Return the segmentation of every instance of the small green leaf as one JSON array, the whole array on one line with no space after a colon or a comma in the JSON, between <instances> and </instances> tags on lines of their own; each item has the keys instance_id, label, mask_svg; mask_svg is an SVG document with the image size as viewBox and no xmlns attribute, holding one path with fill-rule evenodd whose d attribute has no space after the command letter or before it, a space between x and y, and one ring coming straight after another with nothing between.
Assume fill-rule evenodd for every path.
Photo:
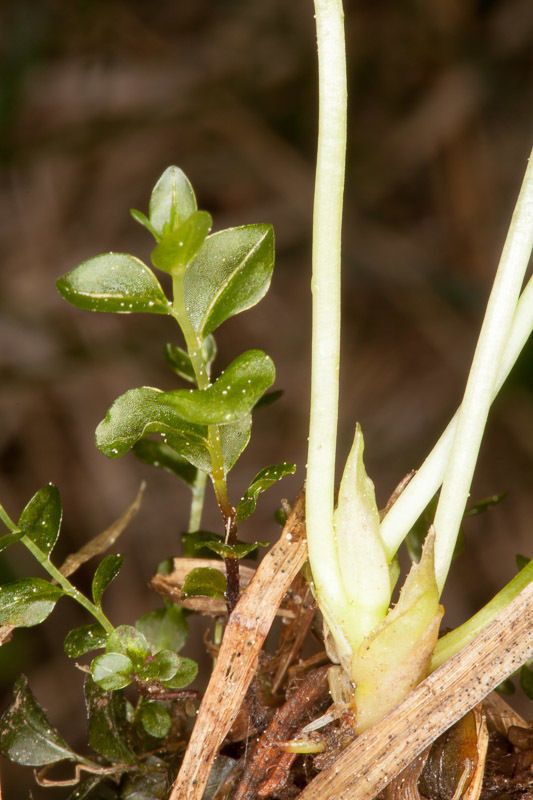
<instances>
[{"instance_id":1,"label":"small green leaf","mask_svg":"<svg viewBox=\"0 0 533 800\"><path fill-rule=\"evenodd\" d=\"M89 676L85 684L85 693L89 725L89 744L93 750L111 762L119 762L131 763L135 761L135 757L127 743L127 737L129 726L127 720L127 709L125 697L121 692L108 693L98 686Z\"/></svg>"},{"instance_id":2,"label":"small green leaf","mask_svg":"<svg viewBox=\"0 0 533 800\"><path fill-rule=\"evenodd\" d=\"M194 191L190 182L182 170L175 166L171 166L165 170L157 182L152 192L149 207L149 216L151 225L160 236L167 230L173 230L182 222L197 210L197 205Z\"/></svg>"},{"instance_id":3,"label":"small green leaf","mask_svg":"<svg viewBox=\"0 0 533 800\"><path fill-rule=\"evenodd\" d=\"M90 651L104 647L106 642L106 634L103 628L97 622L70 630L66 636L64 642L64 650L67 656L71 658L76 658Z\"/></svg>"},{"instance_id":4,"label":"small green leaf","mask_svg":"<svg viewBox=\"0 0 533 800\"><path fill-rule=\"evenodd\" d=\"M246 447L250 439L252 420L251 415L247 415L232 425L223 425L220 429L220 437L225 469L227 473L230 471ZM209 469L204 471L210 471Z\"/></svg>"},{"instance_id":5,"label":"small green leaf","mask_svg":"<svg viewBox=\"0 0 533 800\"><path fill-rule=\"evenodd\" d=\"M142 665L151 652L149 643L143 634L133 626L127 625L120 625L108 636L105 647L108 653L120 653L127 656L135 666Z\"/></svg>"},{"instance_id":6,"label":"small green leaf","mask_svg":"<svg viewBox=\"0 0 533 800\"><path fill-rule=\"evenodd\" d=\"M150 221L146 215L142 212L133 208L129 210L131 216L135 221L146 229L158 242L159 236L157 232L153 227Z\"/></svg>"},{"instance_id":7,"label":"small green leaf","mask_svg":"<svg viewBox=\"0 0 533 800\"><path fill-rule=\"evenodd\" d=\"M197 469L186 460L179 455L175 450L165 443L147 438L143 438L136 443L133 447L133 451L137 458L144 462L152 466L163 469L177 476L190 486L193 487L197 473Z\"/></svg>"},{"instance_id":8,"label":"small green leaf","mask_svg":"<svg viewBox=\"0 0 533 800\"><path fill-rule=\"evenodd\" d=\"M132 680L134 671L134 666L131 660L125 655L121 653L111 653L109 652L95 657L91 663L90 669L93 681L106 691L112 691L124 688L130 684Z\"/></svg>"},{"instance_id":9,"label":"small green leaf","mask_svg":"<svg viewBox=\"0 0 533 800\"><path fill-rule=\"evenodd\" d=\"M211 473L211 461L208 443L208 432L206 426L193 425L182 420L174 408L170 406L164 393L157 389L145 387L126 392L115 401L98 427L96 433L97 447L109 458L120 457L130 450L137 441L147 434L155 432L160 433L175 451L199 469L207 473ZM251 427L251 415L246 415L233 425L224 425L221 429L221 443L226 471L230 470L249 442Z\"/></svg>"},{"instance_id":10,"label":"small green leaf","mask_svg":"<svg viewBox=\"0 0 533 800\"><path fill-rule=\"evenodd\" d=\"M154 274L142 261L130 255L115 253L107 253L87 260L57 280L57 287L60 293L65 299L78 308L92 311L121 313L142 312L158 314L169 314L169 302Z\"/></svg>"},{"instance_id":11,"label":"small green leaf","mask_svg":"<svg viewBox=\"0 0 533 800\"><path fill-rule=\"evenodd\" d=\"M5 535L0 538L0 552L1 552L19 541L22 537L24 535L22 531L21 532L11 533Z\"/></svg>"},{"instance_id":12,"label":"small green leaf","mask_svg":"<svg viewBox=\"0 0 533 800\"><path fill-rule=\"evenodd\" d=\"M187 640L188 628L183 609L171 604L170 606L149 612L136 621L136 628L145 636L151 647L153 654L166 649L179 652Z\"/></svg>"},{"instance_id":13,"label":"small green leaf","mask_svg":"<svg viewBox=\"0 0 533 800\"><path fill-rule=\"evenodd\" d=\"M123 561L123 556L115 554L111 554L103 558L97 568L94 574L92 582L92 594L94 602L97 606L101 605L102 596L105 590L108 586L117 576L121 568Z\"/></svg>"},{"instance_id":14,"label":"small green leaf","mask_svg":"<svg viewBox=\"0 0 533 800\"><path fill-rule=\"evenodd\" d=\"M190 658L180 657L178 668L175 674L171 679L161 682L165 688L179 690L187 686L194 681L198 673L198 664Z\"/></svg>"},{"instance_id":15,"label":"small green leaf","mask_svg":"<svg viewBox=\"0 0 533 800\"><path fill-rule=\"evenodd\" d=\"M174 230L165 231L151 254L152 264L157 268L174 275L182 273L187 264L194 258L202 246L212 226L212 219L209 213L202 211L195 211Z\"/></svg>"},{"instance_id":16,"label":"small green leaf","mask_svg":"<svg viewBox=\"0 0 533 800\"><path fill-rule=\"evenodd\" d=\"M224 596L226 589L226 578L224 574L218 570L205 567L200 567L194 569L187 574L182 589L183 596L195 596L199 595L219 598Z\"/></svg>"},{"instance_id":17,"label":"small green leaf","mask_svg":"<svg viewBox=\"0 0 533 800\"><path fill-rule=\"evenodd\" d=\"M187 352L180 347L171 343L167 343L165 347L164 354L167 361L176 374L192 384L196 382L194 370L191 360ZM217 349L216 342L214 336L210 334L204 340L202 346L202 354L207 367L210 367L216 357Z\"/></svg>"},{"instance_id":18,"label":"small green leaf","mask_svg":"<svg viewBox=\"0 0 533 800\"><path fill-rule=\"evenodd\" d=\"M142 704L139 714L139 720L146 733L155 738L162 738L166 737L171 727L172 721L171 717L167 709L163 703L156 701L149 701Z\"/></svg>"},{"instance_id":19,"label":"small green leaf","mask_svg":"<svg viewBox=\"0 0 533 800\"><path fill-rule=\"evenodd\" d=\"M175 652L166 649L161 650L145 663L137 672L138 677L144 681L167 681L174 677L178 669L180 661L180 657Z\"/></svg>"},{"instance_id":20,"label":"small green leaf","mask_svg":"<svg viewBox=\"0 0 533 800\"><path fill-rule=\"evenodd\" d=\"M204 530L198 530L193 532L183 532L181 535L183 557L190 557L211 558L211 551L206 545L214 541L223 542L224 537L216 533Z\"/></svg>"},{"instance_id":21,"label":"small green leaf","mask_svg":"<svg viewBox=\"0 0 533 800\"><path fill-rule=\"evenodd\" d=\"M259 398L275 380L275 369L272 360L260 350L249 350L237 357L213 384L204 390L180 390L164 393L164 401L173 407L180 417L190 423L200 425L220 424L224 425L236 422L250 413Z\"/></svg>"},{"instance_id":22,"label":"small green leaf","mask_svg":"<svg viewBox=\"0 0 533 800\"><path fill-rule=\"evenodd\" d=\"M205 547L223 558L234 558L241 559L246 558L255 553L261 547L268 547L271 542L263 542L259 541L248 543L243 542L230 545L218 540L212 540L205 543Z\"/></svg>"},{"instance_id":23,"label":"small green leaf","mask_svg":"<svg viewBox=\"0 0 533 800\"><path fill-rule=\"evenodd\" d=\"M500 504L506 497L507 493L503 491L503 493L492 495L477 502L466 509L464 516L474 516L485 512L496 505Z\"/></svg>"},{"instance_id":24,"label":"small green leaf","mask_svg":"<svg viewBox=\"0 0 533 800\"><path fill-rule=\"evenodd\" d=\"M35 699L28 685L27 677L21 675L14 686L14 699L12 704L0 719L0 752L12 762L28 766L38 767L66 760L77 760L77 756L47 718L45 712Z\"/></svg>"},{"instance_id":25,"label":"small green leaf","mask_svg":"<svg viewBox=\"0 0 533 800\"><path fill-rule=\"evenodd\" d=\"M531 559L521 554L516 554L515 559L518 570L522 569L530 563Z\"/></svg>"},{"instance_id":26,"label":"small green leaf","mask_svg":"<svg viewBox=\"0 0 533 800\"><path fill-rule=\"evenodd\" d=\"M520 685L522 689L526 695L530 700L533 700L533 670L528 664L524 664L520 670Z\"/></svg>"},{"instance_id":27,"label":"small green leaf","mask_svg":"<svg viewBox=\"0 0 533 800\"><path fill-rule=\"evenodd\" d=\"M38 624L46 619L52 611L60 597L64 594L63 590L47 581L39 578L26 578L0 586L0 625L12 625L16 627L30 627Z\"/></svg>"},{"instance_id":28,"label":"small green leaf","mask_svg":"<svg viewBox=\"0 0 533 800\"><path fill-rule=\"evenodd\" d=\"M228 318L253 306L262 299L269 287L274 265L274 235L271 225L247 225L218 232L208 237L199 253L189 266L185 274L184 288L186 305L189 309L189 317L196 331L203 335L212 332Z\"/></svg>"},{"instance_id":29,"label":"small green leaf","mask_svg":"<svg viewBox=\"0 0 533 800\"><path fill-rule=\"evenodd\" d=\"M263 469L257 474L241 499L237 507L237 520L241 521L249 517L255 510L259 495L284 477L295 473L297 465L283 461L282 463L270 466Z\"/></svg>"},{"instance_id":30,"label":"small green leaf","mask_svg":"<svg viewBox=\"0 0 533 800\"><path fill-rule=\"evenodd\" d=\"M196 383L194 369L191 360L187 352L180 347L172 343L166 343L164 351L165 359L177 375L190 383Z\"/></svg>"},{"instance_id":31,"label":"small green leaf","mask_svg":"<svg viewBox=\"0 0 533 800\"><path fill-rule=\"evenodd\" d=\"M31 499L22 512L18 524L21 531L48 557L58 539L62 516L62 510L60 496L57 488L50 483L38 491Z\"/></svg>"},{"instance_id":32,"label":"small green leaf","mask_svg":"<svg viewBox=\"0 0 533 800\"><path fill-rule=\"evenodd\" d=\"M120 457L130 450L137 441L147 434L151 433L172 434L172 446L187 458L186 453L192 454L200 448L206 462L210 463L207 447L207 432L205 428L191 425L185 422L168 402L165 393L153 388L144 387L130 390L117 398L96 430L96 440L98 448L109 458ZM183 445L183 453L178 449Z\"/></svg>"}]
</instances>

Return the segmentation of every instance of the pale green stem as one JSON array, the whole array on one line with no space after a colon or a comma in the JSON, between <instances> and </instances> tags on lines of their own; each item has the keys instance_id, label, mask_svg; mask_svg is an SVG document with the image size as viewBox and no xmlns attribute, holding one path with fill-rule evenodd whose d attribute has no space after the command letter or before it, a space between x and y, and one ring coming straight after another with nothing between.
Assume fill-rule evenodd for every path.
<instances>
[{"instance_id":1,"label":"pale green stem","mask_svg":"<svg viewBox=\"0 0 533 800\"><path fill-rule=\"evenodd\" d=\"M198 469L194 483L192 487L192 497L189 521L188 532L194 532L200 530L204 503L207 477L206 473Z\"/></svg>"},{"instance_id":2,"label":"pale green stem","mask_svg":"<svg viewBox=\"0 0 533 800\"><path fill-rule=\"evenodd\" d=\"M47 555L26 535L21 537L20 541L29 551L55 582L62 588L66 595L79 604L93 616L107 633L112 633L114 628L101 609L94 604L65 578L59 570L51 562ZM12 533L17 534L22 532L10 517L2 506L0 506L0 518Z\"/></svg>"},{"instance_id":3,"label":"pale green stem","mask_svg":"<svg viewBox=\"0 0 533 800\"><path fill-rule=\"evenodd\" d=\"M530 561L492 600L466 622L438 640L431 661L431 670L433 671L472 641L492 620L506 606L527 586L533 581L533 561Z\"/></svg>"},{"instance_id":4,"label":"pale green stem","mask_svg":"<svg viewBox=\"0 0 533 800\"><path fill-rule=\"evenodd\" d=\"M436 532L435 569L438 587L442 591L449 570L475 467L506 343L510 335L513 318L533 246L533 158L530 158L495 278L474 356L458 418L449 460L447 464L434 522Z\"/></svg>"},{"instance_id":5,"label":"pale green stem","mask_svg":"<svg viewBox=\"0 0 533 800\"><path fill-rule=\"evenodd\" d=\"M382 520L380 530L383 543L386 549L389 560L393 558L403 540L441 486L447 462L449 458L457 423L458 411L454 416L430 453L419 469ZM496 385L492 394L492 401L500 390L533 331L533 277L528 282L519 300L514 317L511 331L499 369Z\"/></svg>"},{"instance_id":6,"label":"pale green stem","mask_svg":"<svg viewBox=\"0 0 533 800\"><path fill-rule=\"evenodd\" d=\"M340 298L341 234L346 146L346 113L347 93L343 9L341 0L315 0L319 70L319 128L313 221L313 270L312 281L313 303L311 397L309 442L306 489L306 518L309 558L319 602L329 624L335 615L345 604L337 557L333 522L340 343Z\"/></svg>"},{"instance_id":7,"label":"pale green stem","mask_svg":"<svg viewBox=\"0 0 533 800\"><path fill-rule=\"evenodd\" d=\"M202 390L207 388L210 383L208 371L203 354L201 339L190 321L184 298L183 275L181 273L173 277L173 300L172 313L181 328L194 371L198 387ZM218 503L225 517L231 516L233 510L228 499L225 469L219 431L217 425L209 425L208 430L208 441L212 465L212 480ZM198 500L198 507L200 503L200 494Z\"/></svg>"}]
</instances>

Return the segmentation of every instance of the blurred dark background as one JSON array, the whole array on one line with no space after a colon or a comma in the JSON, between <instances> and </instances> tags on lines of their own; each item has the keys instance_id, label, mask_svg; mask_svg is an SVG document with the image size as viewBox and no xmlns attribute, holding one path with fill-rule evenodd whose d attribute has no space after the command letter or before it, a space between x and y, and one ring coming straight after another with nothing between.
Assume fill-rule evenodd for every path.
<instances>
[{"instance_id":1,"label":"blurred dark background","mask_svg":"<svg viewBox=\"0 0 533 800\"><path fill-rule=\"evenodd\" d=\"M127 563L108 595L109 616L125 624L161 602L146 586L158 562L175 552L188 517L188 492L170 476L147 468L132 457L109 463L94 447L93 430L114 398L128 388L144 385L175 387L162 356L162 344L177 335L169 319L87 314L69 307L55 292L55 278L90 255L112 249L149 257L150 237L128 217L129 207L146 209L152 184L169 163L180 165L195 185L200 206L213 212L216 228L256 221L275 223L278 265L270 294L259 306L224 325L219 334L219 369L247 347L262 347L275 358L283 399L257 415L251 444L232 475L230 489L235 499L260 467L283 459L298 462L298 475L261 499L257 515L242 535L263 539L277 535L272 515L281 497L294 498L305 473L309 375L311 211L316 133L316 69L312 0L203 0L147 3L136 0L6 0L1 6L0 123L0 237L2 256L0 291L0 497L15 518L29 497L49 480L61 487L65 514L57 561L107 526L132 500L142 479L148 483L141 511L119 543ZM367 463L382 506L402 475L419 464L459 403L478 330L531 143L533 6L529 0L416 0L397 2L346 2L350 105L345 224L343 352L339 458L347 453L356 419L365 430ZM531 349L522 358L494 407L471 497L507 491L507 500L488 514L467 521L467 551L457 563L445 597L449 626L461 621L515 574L515 553L531 554L533 435ZM64 600L58 611L39 629L18 632L0 653L1 682L7 689L21 669L29 675L35 693L73 744L83 738L82 676L62 654L62 640L68 628L88 620ZM0 558L1 577L36 574L33 562L15 548ZM6 790L7 799L25 797L24 778L18 770ZM204 525L218 530L218 514L209 502ZM88 586L91 570L80 570L80 585ZM201 650L198 631L191 647Z\"/></svg>"}]
</instances>

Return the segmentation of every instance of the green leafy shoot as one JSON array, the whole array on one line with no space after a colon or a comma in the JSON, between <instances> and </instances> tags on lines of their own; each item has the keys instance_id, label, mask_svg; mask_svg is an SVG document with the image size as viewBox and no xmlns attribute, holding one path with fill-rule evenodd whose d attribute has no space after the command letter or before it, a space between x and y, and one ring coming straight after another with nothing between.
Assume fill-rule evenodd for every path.
<instances>
[{"instance_id":1,"label":"green leafy shoot","mask_svg":"<svg viewBox=\"0 0 533 800\"><path fill-rule=\"evenodd\" d=\"M169 303L160 285L152 271L140 260L130 255L117 253L107 253L87 260L60 278L56 283L59 293L71 304L81 309L102 312L125 313L140 312L165 315L169 313Z\"/></svg>"},{"instance_id":2,"label":"green leafy shoot","mask_svg":"<svg viewBox=\"0 0 533 800\"><path fill-rule=\"evenodd\" d=\"M282 462L282 463L270 466L263 469L256 475L237 506L236 514L239 521L246 519L254 513L259 495L283 478L296 472L296 465L288 462Z\"/></svg>"},{"instance_id":3,"label":"green leafy shoot","mask_svg":"<svg viewBox=\"0 0 533 800\"><path fill-rule=\"evenodd\" d=\"M120 653L127 656L136 667L143 665L147 658L151 653L150 645L144 635L135 627L128 625L119 625L108 637L106 643L106 651L109 653Z\"/></svg>"},{"instance_id":4,"label":"green leafy shoot","mask_svg":"<svg viewBox=\"0 0 533 800\"><path fill-rule=\"evenodd\" d=\"M24 578L0 586L0 625L11 625L17 627L31 627L40 623L46 619L53 610L57 602L64 593L63 589L41 578Z\"/></svg>"},{"instance_id":5,"label":"green leafy shoot","mask_svg":"<svg viewBox=\"0 0 533 800\"><path fill-rule=\"evenodd\" d=\"M160 651L151 658L147 658L142 666L138 668L137 672L138 678L144 681L167 681L173 678L178 670L181 659L179 655L173 651L166 649Z\"/></svg>"},{"instance_id":6,"label":"green leafy shoot","mask_svg":"<svg viewBox=\"0 0 533 800\"><path fill-rule=\"evenodd\" d=\"M258 541L254 542L246 542L239 540L232 544L227 544L223 536L212 532L200 530L201 531L188 532L181 535L184 556L189 557L196 557L211 558L213 554L223 558L231 557L240 559L254 557L259 547L267 547L271 543Z\"/></svg>"},{"instance_id":7,"label":"green leafy shoot","mask_svg":"<svg viewBox=\"0 0 533 800\"><path fill-rule=\"evenodd\" d=\"M212 218L206 211L195 211L174 230L170 230L162 235L151 254L151 261L156 268L174 275L179 274L196 255L202 246L212 227Z\"/></svg>"},{"instance_id":8,"label":"green leafy shoot","mask_svg":"<svg viewBox=\"0 0 533 800\"><path fill-rule=\"evenodd\" d=\"M22 512L17 526L45 555L49 556L58 538L62 519L62 507L59 492L55 486L49 484L38 491L31 499Z\"/></svg>"},{"instance_id":9,"label":"green leafy shoot","mask_svg":"<svg viewBox=\"0 0 533 800\"><path fill-rule=\"evenodd\" d=\"M90 669L91 675L95 683L106 691L115 691L126 687L132 682L134 675L134 665L129 657L121 653L109 652L95 657L91 663Z\"/></svg>"},{"instance_id":10,"label":"green leafy shoot","mask_svg":"<svg viewBox=\"0 0 533 800\"><path fill-rule=\"evenodd\" d=\"M155 230L147 216L142 212L134 208L130 208L130 213L131 217L139 224L143 227L153 236L156 241L158 241L160 237L156 230Z\"/></svg>"},{"instance_id":11,"label":"green leafy shoot","mask_svg":"<svg viewBox=\"0 0 533 800\"><path fill-rule=\"evenodd\" d=\"M184 299L194 330L203 337L212 332L228 318L252 307L262 299L269 287L274 265L274 237L271 225L248 225L221 231L209 236L198 254L186 270L184 282Z\"/></svg>"},{"instance_id":12,"label":"green leafy shoot","mask_svg":"<svg viewBox=\"0 0 533 800\"><path fill-rule=\"evenodd\" d=\"M183 420L175 409L168 401L168 394L156 389L144 387L131 390L122 395L115 401L98 427L96 433L97 446L108 458L116 458L124 455L142 438L150 433L160 433L176 453L204 472L210 473L212 469L211 453L207 427L191 424ZM229 471L245 448L250 438L251 417L247 415L233 425L226 425L221 428L220 437L225 469Z\"/></svg>"},{"instance_id":13,"label":"green leafy shoot","mask_svg":"<svg viewBox=\"0 0 533 800\"><path fill-rule=\"evenodd\" d=\"M107 692L95 683L89 675L85 683L85 694L89 724L89 743L93 750L111 762L134 763L135 756L128 743L129 729L126 700L123 693L117 691Z\"/></svg>"},{"instance_id":14,"label":"green leafy shoot","mask_svg":"<svg viewBox=\"0 0 533 800\"><path fill-rule=\"evenodd\" d=\"M199 425L230 424L238 421L250 413L257 401L275 379L275 370L272 360L260 350L250 350L238 356L211 386L203 390L178 390L164 394L164 401L174 408L180 417L188 423Z\"/></svg>"},{"instance_id":15,"label":"green leafy shoot","mask_svg":"<svg viewBox=\"0 0 533 800\"><path fill-rule=\"evenodd\" d=\"M130 450L137 441L151 433L159 433L164 436L171 435L175 449L182 447L183 453L178 449L179 454L189 456L188 461L201 460L198 451L203 452L205 460L209 463L209 456L207 451L207 432L204 428L192 425L184 421L176 410L168 401L166 394L157 389L146 387L130 390L117 398L96 430L96 440L98 448L109 458L120 457Z\"/></svg>"},{"instance_id":16,"label":"green leafy shoot","mask_svg":"<svg viewBox=\"0 0 533 800\"><path fill-rule=\"evenodd\" d=\"M211 558L213 552L208 546L212 541L223 542L225 537L217 533L205 530L197 530L192 532L185 532L181 534L182 551L184 557L188 557Z\"/></svg>"},{"instance_id":17,"label":"green leafy shoot","mask_svg":"<svg viewBox=\"0 0 533 800\"><path fill-rule=\"evenodd\" d=\"M153 654L165 649L179 652L185 644L188 632L188 628L183 609L175 605L169 606L149 612L136 621L135 626L144 636L149 643Z\"/></svg>"},{"instance_id":18,"label":"green leafy shoot","mask_svg":"<svg viewBox=\"0 0 533 800\"><path fill-rule=\"evenodd\" d=\"M146 733L152 737L161 739L166 737L170 730L172 721L169 711L163 703L156 701L148 701L141 704L138 714L139 721Z\"/></svg>"},{"instance_id":19,"label":"green leafy shoot","mask_svg":"<svg viewBox=\"0 0 533 800\"><path fill-rule=\"evenodd\" d=\"M198 664L190 658L180 657L177 670L172 678L165 680L159 680L163 688L171 690L180 690L188 686L196 679L198 672Z\"/></svg>"},{"instance_id":20,"label":"green leafy shoot","mask_svg":"<svg viewBox=\"0 0 533 800\"><path fill-rule=\"evenodd\" d=\"M149 205L149 216L150 224L159 237L166 233L177 229L179 225L197 210L197 204L195 194L190 182L181 169L175 166L171 166L166 169L157 182L152 192Z\"/></svg>"},{"instance_id":21,"label":"green leafy shoot","mask_svg":"<svg viewBox=\"0 0 533 800\"><path fill-rule=\"evenodd\" d=\"M200 567L192 570L186 577L182 589L182 593L184 597L195 596L206 596L216 598L223 598L226 591L226 577L222 572L216 569L205 567Z\"/></svg>"},{"instance_id":22,"label":"green leafy shoot","mask_svg":"<svg viewBox=\"0 0 533 800\"><path fill-rule=\"evenodd\" d=\"M92 594L95 605L100 607L104 591L117 576L121 568L123 561L122 555L111 554L102 559L94 574L92 582Z\"/></svg>"},{"instance_id":23,"label":"green leafy shoot","mask_svg":"<svg viewBox=\"0 0 533 800\"><path fill-rule=\"evenodd\" d=\"M99 649L104 647L107 639L107 635L104 629L97 623L94 623L73 629L66 635L64 642L64 650L67 656L71 658L77 658L93 650Z\"/></svg>"},{"instance_id":24,"label":"green leafy shoot","mask_svg":"<svg viewBox=\"0 0 533 800\"><path fill-rule=\"evenodd\" d=\"M13 702L0 719L0 752L11 761L26 766L38 767L66 760L76 761L80 758L75 754L60 734L51 724L42 708L37 702L29 688L27 678L22 674L15 684Z\"/></svg>"}]
</instances>

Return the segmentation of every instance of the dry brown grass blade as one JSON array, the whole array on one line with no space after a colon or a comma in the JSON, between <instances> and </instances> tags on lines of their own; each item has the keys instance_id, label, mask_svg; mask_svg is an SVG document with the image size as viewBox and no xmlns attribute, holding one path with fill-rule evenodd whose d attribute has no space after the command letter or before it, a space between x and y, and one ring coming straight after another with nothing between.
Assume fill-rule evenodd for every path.
<instances>
[{"instance_id":1,"label":"dry brown grass blade","mask_svg":"<svg viewBox=\"0 0 533 800\"><path fill-rule=\"evenodd\" d=\"M423 800L418 788L418 781L426 762L428 755L428 749L421 754L389 784L385 791L384 800Z\"/></svg>"},{"instance_id":2,"label":"dry brown grass blade","mask_svg":"<svg viewBox=\"0 0 533 800\"><path fill-rule=\"evenodd\" d=\"M528 724L524 718L517 712L496 692L492 692L484 701L484 709L489 727L504 736L507 736L510 726L516 726L526 728Z\"/></svg>"},{"instance_id":3,"label":"dry brown grass blade","mask_svg":"<svg viewBox=\"0 0 533 800\"><path fill-rule=\"evenodd\" d=\"M60 568L60 572L67 578L71 575L84 563L94 557L104 552L112 546L139 511L146 484L143 482L140 487L134 500L117 520L111 524L108 528L85 544L82 548L75 553L68 555Z\"/></svg>"},{"instance_id":4,"label":"dry brown grass blade","mask_svg":"<svg viewBox=\"0 0 533 800\"><path fill-rule=\"evenodd\" d=\"M486 717L481 704L472 710L475 716L476 738L477 736L476 746L477 752L475 765L473 774L470 778L467 790L464 794L457 794L457 800L478 800L481 794L485 769L489 740L489 736Z\"/></svg>"},{"instance_id":5,"label":"dry brown grass blade","mask_svg":"<svg viewBox=\"0 0 533 800\"><path fill-rule=\"evenodd\" d=\"M481 701L503 680L533 655L533 584L531 584L478 635L475 640L426 679L394 710L381 721L363 734L343 752L334 765L317 776L298 797L302 800L372 800L419 754L455 722Z\"/></svg>"},{"instance_id":6,"label":"dry brown grass blade","mask_svg":"<svg viewBox=\"0 0 533 800\"><path fill-rule=\"evenodd\" d=\"M278 541L266 555L256 571L255 576L242 595L228 622L217 661L199 711L198 717L181 768L168 800L200 800L216 755L235 718L256 670L260 651L270 628L281 600L305 562L306 552L304 533L304 497L301 493Z\"/></svg>"}]
</instances>

